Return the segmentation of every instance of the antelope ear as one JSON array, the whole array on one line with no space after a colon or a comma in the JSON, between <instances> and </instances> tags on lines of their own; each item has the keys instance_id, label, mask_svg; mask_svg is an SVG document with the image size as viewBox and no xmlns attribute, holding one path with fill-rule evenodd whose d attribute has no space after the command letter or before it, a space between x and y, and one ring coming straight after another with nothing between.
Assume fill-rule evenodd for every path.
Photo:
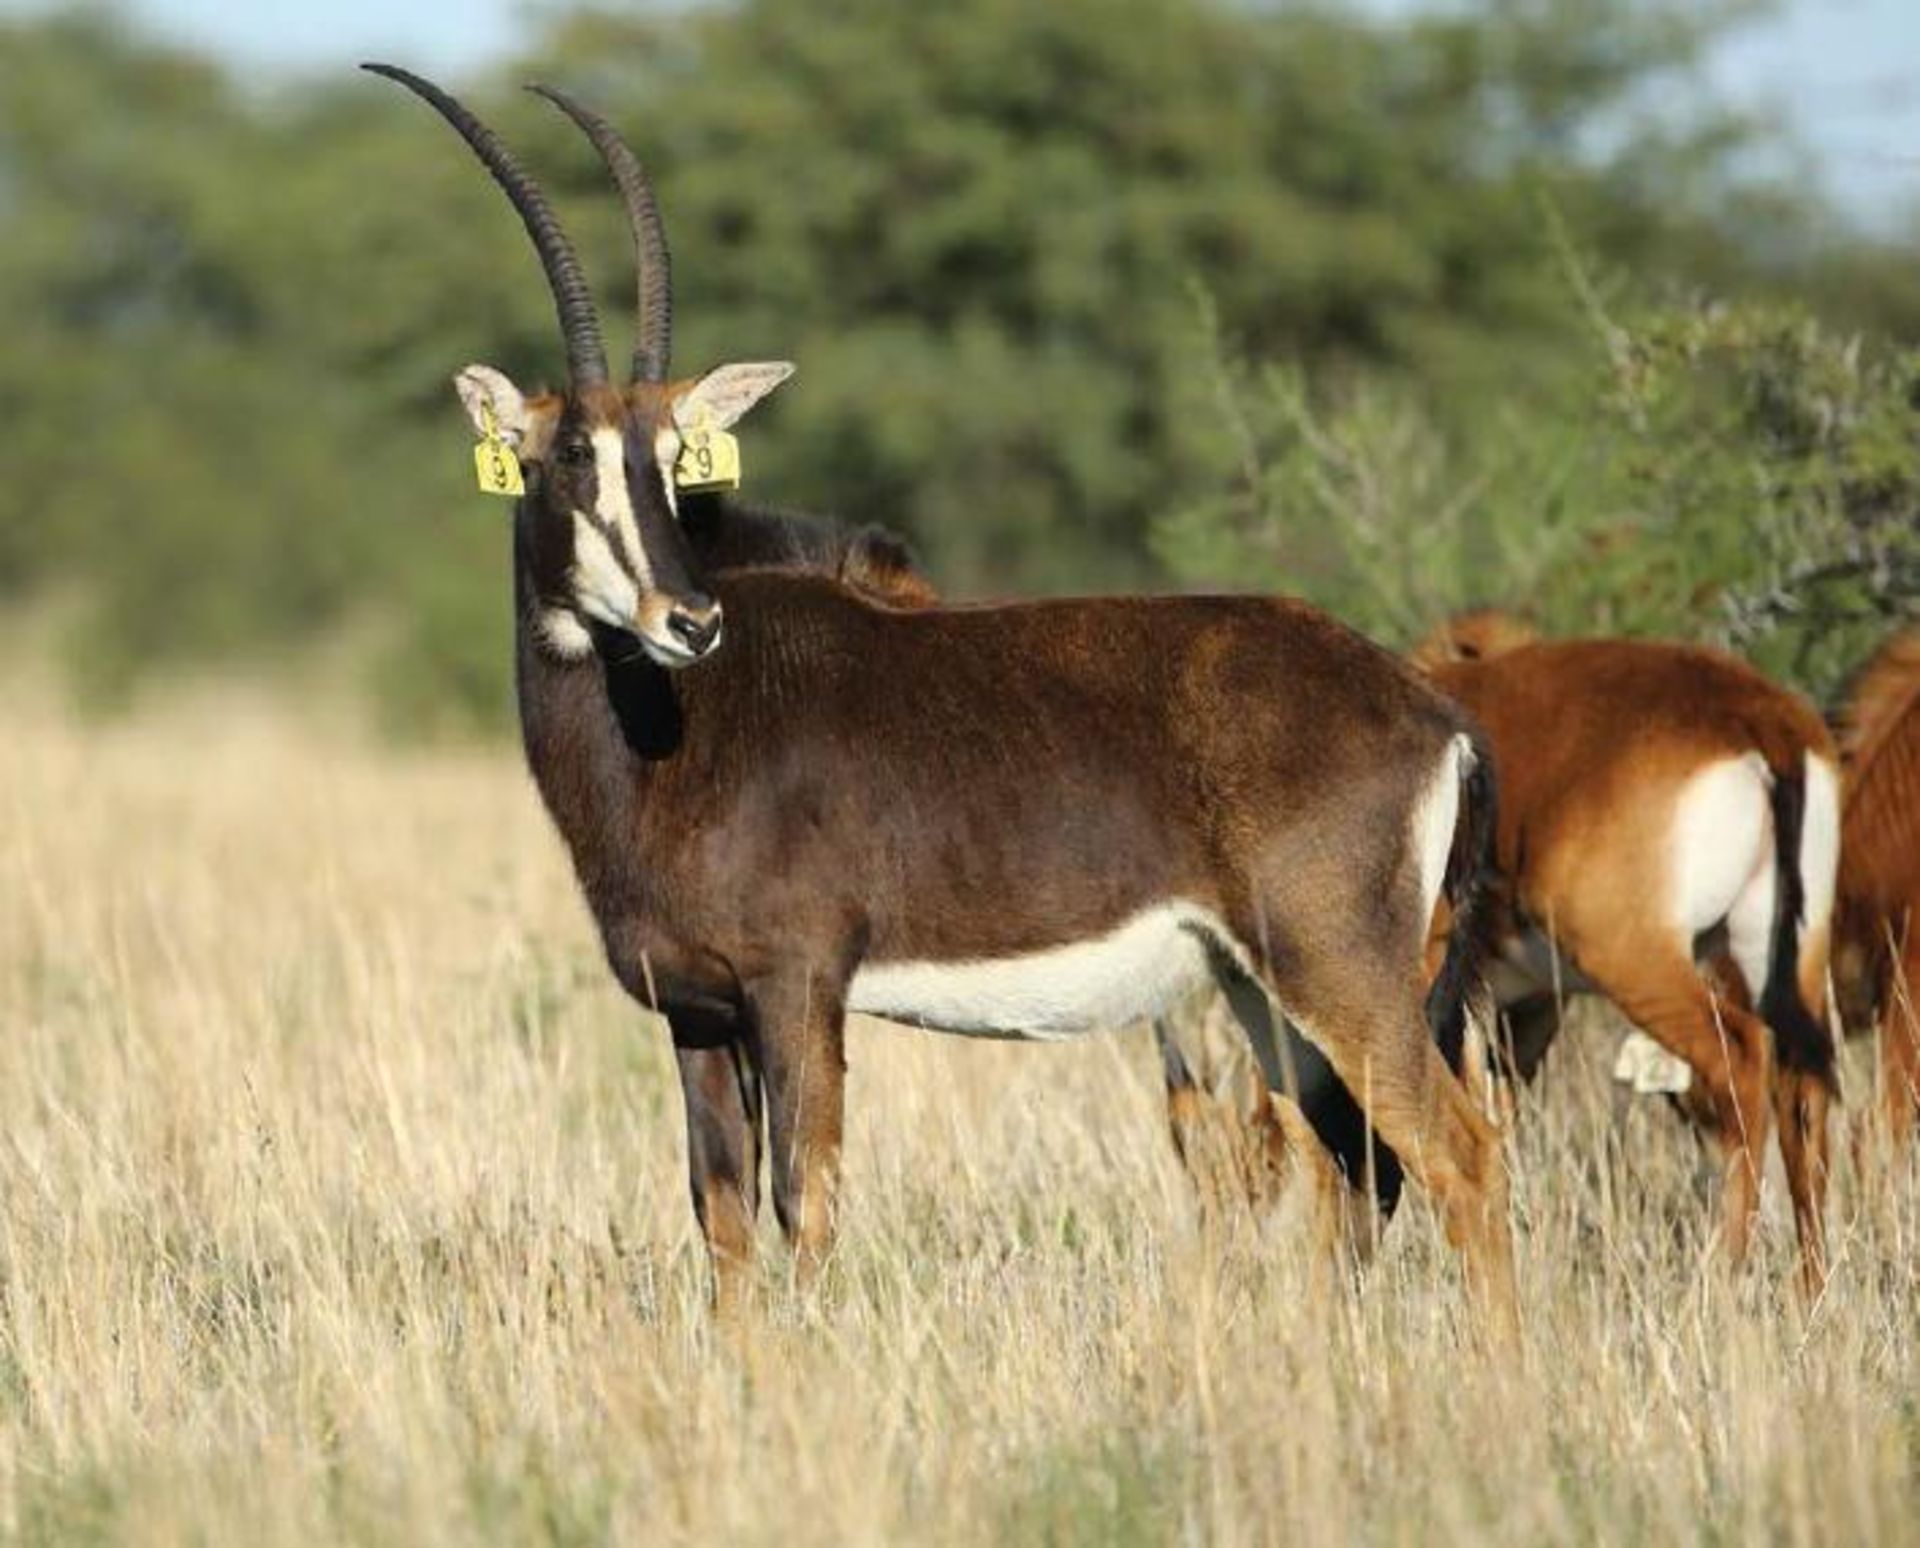
<instances>
[{"instance_id":1,"label":"antelope ear","mask_svg":"<svg viewBox=\"0 0 1920 1548\"><path fill-rule=\"evenodd\" d=\"M674 399L674 421L682 433L700 428L727 430L760 400L792 375L796 367L788 361L721 364L683 389Z\"/></svg>"},{"instance_id":2,"label":"antelope ear","mask_svg":"<svg viewBox=\"0 0 1920 1548\"><path fill-rule=\"evenodd\" d=\"M477 434L483 436L496 435L517 453L526 449L534 439L538 405L526 399L509 378L489 365L470 364L454 377L454 385Z\"/></svg>"}]
</instances>

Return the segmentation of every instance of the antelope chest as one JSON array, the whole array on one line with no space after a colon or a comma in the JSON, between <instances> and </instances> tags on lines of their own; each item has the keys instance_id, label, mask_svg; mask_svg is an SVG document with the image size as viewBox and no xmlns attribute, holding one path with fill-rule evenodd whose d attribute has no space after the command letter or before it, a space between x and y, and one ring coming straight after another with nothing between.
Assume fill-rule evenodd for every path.
<instances>
[{"instance_id":1,"label":"antelope chest","mask_svg":"<svg viewBox=\"0 0 1920 1548\"><path fill-rule=\"evenodd\" d=\"M1168 903L1139 912L1106 934L1022 955L937 961L917 960L869 961L858 969L849 988L849 1009L909 1024L971 1036L1051 1041L1124 1026L1165 1012L1213 980L1212 952L1228 942L1222 924L1205 910L1187 903Z\"/></svg>"}]
</instances>

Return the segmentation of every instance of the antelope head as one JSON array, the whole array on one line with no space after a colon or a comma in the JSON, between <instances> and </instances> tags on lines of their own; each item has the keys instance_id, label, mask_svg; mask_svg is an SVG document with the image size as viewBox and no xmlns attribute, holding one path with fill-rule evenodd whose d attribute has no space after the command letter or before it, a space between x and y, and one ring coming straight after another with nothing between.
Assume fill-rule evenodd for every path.
<instances>
[{"instance_id":1,"label":"antelope head","mask_svg":"<svg viewBox=\"0 0 1920 1548\"><path fill-rule=\"evenodd\" d=\"M1411 663L1424 672L1450 662L1485 660L1537 642L1542 637L1532 624L1520 616L1493 607L1459 613L1437 626L1408 652Z\"/></svg>"},{"instance_id":2,"label":"antelope head","mask_svg":"<svg viewBox=\"0 0 1920 1548\"><path fill-rule=\"evenodd\" d=\"M490 129L454 98L419 76L386 64L363 67L401 84L432 105L464 139L506 193L532 239L554 299L567 359L567 389L529 395L491 365L469 364L453 380L475 429L510 446L526 470L521 515L523 550L546 644L563 655L585 655L592 647L592 624L626 632L660 665L678 669L711 654L722 639L722 606L708 589L679 521L674 471L685 435L696 429L725 430L793 372L790 362L727 363L694 378L668 380L671 336L671 263L656 202L642 166L606 122L553 88L531 88L567 112L593 142L620 187L632 227L638 267L636 341L627 385L612 382L596 309L580 262L543 192Z\"/></svg>"}]
</instances>

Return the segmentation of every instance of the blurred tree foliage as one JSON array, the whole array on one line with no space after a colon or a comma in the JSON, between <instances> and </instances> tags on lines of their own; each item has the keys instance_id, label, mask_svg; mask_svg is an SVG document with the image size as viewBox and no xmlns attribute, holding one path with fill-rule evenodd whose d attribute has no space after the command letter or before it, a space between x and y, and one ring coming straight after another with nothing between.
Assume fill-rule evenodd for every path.
<instances>
[{"instance_id":1,"label":"blurred tree foliage","mask_svg":"<svg viewBox=\"0 0 1920 1548\"><path fill-rule=\"evenodd\" d=\"M1612 269L1741 297L1800 291L1830 324L1912 336L1920 293L1905 263L1827 231L1819 205L1795 190L1745 188L1735 175L1755 130L1723 113L1674 114L1704 49L1754 7L1745 0L1498 0L1385 22L1341 6L1186 0L972 0L940 6L744 0L691 10L589 8L545 13L527 59L458 89L511 139L561 202L617 326L631 291L624 223L590 152L558 115L513 88L529 76L564 81L611 114L658 172L677 257L681 369L723 358L793 357L802 374L752 425L747 451L755 493L905 527L951 590L1084 588L1181 576L1315 589L1361 621L1406 631L1476 581L1566 586L1565 617L1609 617L1578 585L1599 573L1528 542L1494 565L1502 519L1474 513L1507 485L1579 504L1581 541L1607 541L1589 506L1594 331L1568 284L1562 248L1597 254ZM559 365L548 301L516 221L464 150L422 106L364 79L249 82L138 37L113 13L84 9L0 24L0 398L12 451L0 505L0 596L77 595L72 658L83 683L109 694L167 661L272 659L348 625L382 640L377 685L407 726L498 719L508 706L505 510L474 495L449 373L480 358L536 383ZM1616 622L1670 625L1666 600L1708 579L1757 631L1791 615L1769 586L1797 584L1787 556L1716 571L1731 530L1662 559L1659 581L1622 574ZM1748 359L1716 324L1634 335L1646 376L1606 387L1618 423L1644 418L1647 448L1720 426L1661 395L1699 359ZM1733 491L1662 483L1657 466L1633 515L1643 558L1664 531L1702 532L1737 506ZM1874 419L1806 520L1825 531L1860 504L1871 451L1900 427ZM1774 332L1814 373L1865 369L1807 319ZM1222 358L1283 361L1256 403L1223 384ZM1325 438L1356 441L1389 489L1360 491ZM1268 568L1248 565L1243 539L1251 510L1270 511ZM1458 505L1443 521L1412 517L1426 494ZM1247 464L1278 434L1285 472ZM1323 483L1303 523L1293 490Z\"/></svg>"},{"instance_id":2,"label":"blurred tree foliage","mask_svg":"<svg viewBox=\"0 0 1920 1548\"><path fill-rule=\"evenodd\" d=\"M1517 396L1499 405L1468 442L1450 441L1423 390L1363 381L1344 391L1315 392L1298 367L1248 367L1221 356L1216 383L1222 432L1237 471L1217 489L1171 507L1156 522L1156 543L1176 575L1303 591L1389 643L1406 644L1452 610L1491 603L1520 610L1551 633L1621 633L1703 639L1740 650L1778 674L1829 697L1896 619L1920 614L1920 352L1843 339L1795 306L1769 303L1644 306L1618 322L1580 280L1594 323L1585 368L1548 395Z\"/></svg>"}]
</instances>

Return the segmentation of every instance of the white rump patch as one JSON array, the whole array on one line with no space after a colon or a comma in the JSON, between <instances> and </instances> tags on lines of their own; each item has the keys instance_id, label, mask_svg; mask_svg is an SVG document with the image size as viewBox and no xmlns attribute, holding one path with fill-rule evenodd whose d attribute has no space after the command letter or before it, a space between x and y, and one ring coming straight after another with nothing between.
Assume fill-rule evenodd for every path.
<instances>
[{"instance_id":1,"label":"white rump patch","mask_svg":"<svg viewBox=\"0 0 1920 1548\"><path fill-rule=\"evenodd\" d=\"M1803 940L1828 926L1834 907L1840 849L1841 819L1840 776L1834 765L1810 751L1806 761L1805 799L1799 863L1805 903Z\"/></svg>"},{"instance_id":2,"label":"white rump patch","mask_svg":"<svg viewBox=\"0 0 1920 1548\"><path fill-rule=\"evenodd\" d=\"M1470 738L1462 734L1451 739L1445 757L1413 811L1411 826L1411 842L1421 862L1422 919L1431 919L1441 891L1457 825L1464 780L1473 767L1475 755Z\"/></svg>"},{"instance_id":3,"label":"white rump patch","mask_svg":"<svg viewBox=\"0 0 1920 1548\"><path fill-rule=\"evenodd\" d=\"M862 964L849 989L849 1009L902 1022L965 1035L1049 1041L1127 1026L1170 1010L1195 991L1213 983L1210 942L1240 954L1218 918L1194 904L1176 901L1148 908L1101 937L1017 957L936 962L918 961Z\"/></svg>"},{"instance_id":4,"label":"white rump patch","mask_svg":"<svg viewBox=\"0 0 1920 1548\"><path fill-rule=\"evenodd\" d=\"M1769 791L1772 778L1760 753L1752 752L1704 766L1681 789L1671 830L1669 916L1689 941L1726 919L1745 891L1773 873L1773 844Z\"/></svg>"}]
</instances>

